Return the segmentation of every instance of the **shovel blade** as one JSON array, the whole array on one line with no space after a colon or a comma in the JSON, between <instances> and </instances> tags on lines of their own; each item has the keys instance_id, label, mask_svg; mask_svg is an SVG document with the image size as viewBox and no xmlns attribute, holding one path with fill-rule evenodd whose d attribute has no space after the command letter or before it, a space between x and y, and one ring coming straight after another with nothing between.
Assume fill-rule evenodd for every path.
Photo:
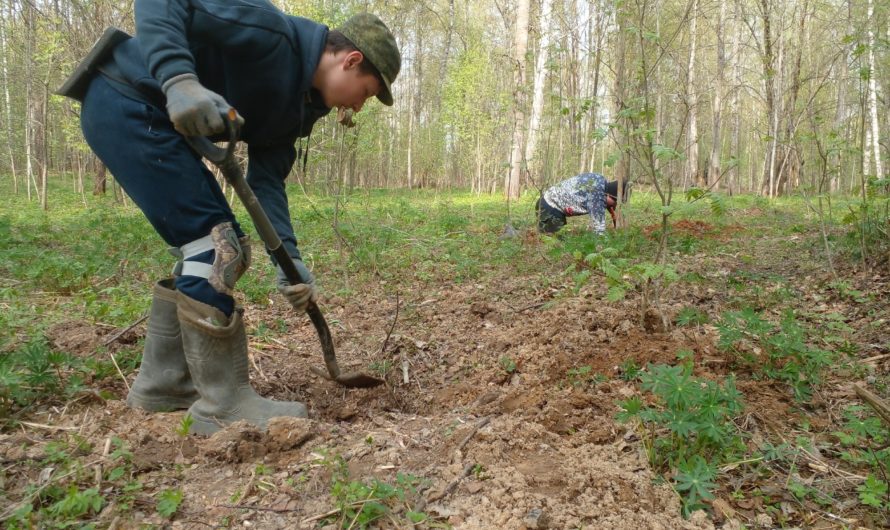
<instances>
[{"instance_id":1,"label":"shovel blade","mask_svg":"<svg viewBox=\"0 0 890 530\"><path fill-rule=\"evenodd\" d=\"M349 388L372 388L384 384L384 380L359 372L342 373L336 377L332 377L329 373L314 366L309 368L313 373L323 378Z\"/></svg>"},{"instance_id":2,"label":"shovel blade","mask_svg":"<svg viewBox=\"0 0 890 530\"><path fill-rule=\"evenodd\" d=\"M369 375L357 372L350 373L342 374L334 380L344 386L351 388L370 388L382 385L384 381Z\"/></svg>"}]
</instances>

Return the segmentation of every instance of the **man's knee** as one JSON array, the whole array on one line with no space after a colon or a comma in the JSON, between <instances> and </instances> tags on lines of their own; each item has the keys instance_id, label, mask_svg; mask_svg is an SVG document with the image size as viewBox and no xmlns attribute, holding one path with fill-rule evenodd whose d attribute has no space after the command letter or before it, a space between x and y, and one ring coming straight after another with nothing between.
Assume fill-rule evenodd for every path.
<instances>
[{"instance_id":1,"label":"man's knee","mask_svg":"<svg viewBox=\"0 0 890 530\"><path fill-rule=\"evenodd\" d=\"M239 237L231 222L223 222L213 227L209 235L180 247L171 250L180 260L173 273L178 276L192 276L205 279L218 293L231 296L236 283L249 267L251 255L250 243L247 236Z\"/></svg>"}]
</instances>

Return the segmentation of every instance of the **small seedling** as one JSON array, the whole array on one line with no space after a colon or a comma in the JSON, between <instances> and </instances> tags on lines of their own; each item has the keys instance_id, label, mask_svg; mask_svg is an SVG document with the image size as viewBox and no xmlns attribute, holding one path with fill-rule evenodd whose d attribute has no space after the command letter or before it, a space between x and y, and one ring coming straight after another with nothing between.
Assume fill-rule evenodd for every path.
<instances>
[{"instance_id":1,"label":"small seedling","mask_svg":"<svg viewBox=\"0 0 890 530\"><path fill-rule=\"evenodd\" d=\"M178 425L175 429L176 434L184 438L188 436L191 428L194 422L194 420L190 413L186 413L180 421Z\"/></svg>"},{"instance_id":2,"label":"small seedling","mask_svg":"<svg viewBox=\"0 0 890 530\"><path fill-rule=\"evenodd\" d=\"M884 480L877 479L873 474L869 474L865 482L856 488L859 493L859 498L862 504L878 508L883 508L888 505L887 501L888 485Z\"/></svg>"},{"instance_id":3,"label":"small seedling","mask_svg":"<svg viewBox=\"0 0 890 530\"><path fill-rule=\"evenodd\" d=\"M595 374L591 375L592 371L592 367L588 365L584 365L579 367L570 369L567 372L567 378L572 386L578 388L593 383L605 382L605 377L601 374Z\"/></svg>"},{"instance_id":4,"label":"small seedling","mask_svg":"<svg viewBox=\"0 0 890 530\"><path fill-rule=\"evenodd\" d=\"M384 376L392 370L393 361L387 360L381 361L373 361L368 365L370 371L380 374L382 376Z\"/></svg>"},{"instance_id":5,"label":"small seedling","mask_svg":"<svg viewBox=\"0 0 890 530\"><path fill-rule=\"evenodd\" d=\"M672 471L674 487L683 496L683 512L687 515L703 506L705 501L713 498L711 492L715 487L713 482L719 466L735 459L745 451L745 445L733 419L742 412L742 404L733 377L726 378L722 384L693 378L691 356L682 352L677 356L687 361L682 366L650 365L641 375L641 388L655 395L657 402L653 406L646 405L640 397L634 396L620 403L621 410L617 416L618 421L627 422L635 419L647 426L644 442L653 468L666 472Z\"/></svg>"},{"instance_id":6,"label":"small seedling","mask_svg":"<svg viewBox=\"0 0 890 530\"><path fill-rule=\"evenodd\" d=\"M157 512L162 516L169 519L176 513L183 500L183 492L179 489L165 489L158 496L158 500L156 508Z\"/></svg>"},{"instance_id":7,"label":"small seedling","mask_svg":"<svg viewBox=\"0 0 890 530\"><path fill-rule=\"evenodd\" d=\"M412 523L428 520L428 515L421 512L415 512L411 508L417 496L417 488L427 481L411 475L397 473L395 485L377 479L363 480L354 480L350 477L348 465L342 456L331 457L325 454L321 463L331 469L332 475L331 494L339 513L325 520L343 528L369 528L376 522L385 517L398 526L404 526L404 518Z\"/></svg>"},{"instance_id":8,"label":"small seedling","mask_svg":"<svg viewBox=\"0 0 890 530\"><path fill-rule=\"evenodd\" d=\"M708 320L707 314L695 307L687 306L680 310L676 317L675 321L678 327L707 324Z\"/></svg>"},{"instance_id":9,"label":"small seedling","mask_svg":"<svg viewBox=\"0 0 890 530\"><path fill-rule=\"evenodd\" d=\"M507 356L502 356L499 360L499 365L502 370L508 374L512 374L517 370L517 366L514 360Z\"/></svg>"},{"instance_id":10,"label":"small seedling","mask_svg":"<svg viewBox=\"0 0 890 530\"><path fill-rule=\"evenodd\" d=\"M639 376L641 372L641 368L637 365L634 359L626 359L620 367L620 376L622 380L627 381L632 381L636 380Z\"/></svg>"}]
</instances>

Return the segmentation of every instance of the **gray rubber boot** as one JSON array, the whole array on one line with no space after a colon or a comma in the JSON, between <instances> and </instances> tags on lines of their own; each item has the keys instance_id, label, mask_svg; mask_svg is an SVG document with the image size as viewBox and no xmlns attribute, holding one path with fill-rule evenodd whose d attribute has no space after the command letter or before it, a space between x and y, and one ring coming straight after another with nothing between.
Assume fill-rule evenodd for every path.
<instances>
[{"instance_id":1,"label":"gray rubber boot","mask_svg":"<svg viewBox=\"0 0 890 530\"><path fill-rule=\"evenodd\" d=\"M299 402L280 402L264 398L258 395L249 383L247 340L240 310L236 310L230 319L217 309L192 299L180 292L178 296L178 310L186 358L195 384L201 397L188 409L193 421L190 432L208 435L235 421L244 420L264 430L269 419L282 416L308 418L306 406Z\"/></svg>"},{"instance_id":2,"label":"gray rubber boot","mask_svg":"<svg viewBox=\"0 0 890 530\"><path fill-rule=\"evenodd\" d=\"M184 354L177 311L177 301L176 292L173 288L173 278L157 282L154 289L141 367L127 397L127 405L133 408L139 408L154 412L168 411L189 408L199 397L191 378Z\"/></svg>"}]
</instances>

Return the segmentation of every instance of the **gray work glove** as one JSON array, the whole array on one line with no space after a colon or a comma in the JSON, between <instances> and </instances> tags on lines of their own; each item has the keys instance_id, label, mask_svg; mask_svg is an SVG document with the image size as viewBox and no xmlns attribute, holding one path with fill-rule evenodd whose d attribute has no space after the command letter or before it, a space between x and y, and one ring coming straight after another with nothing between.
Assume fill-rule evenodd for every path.
<instances>
[{"instance_id":1,"label":"gray work glove","mask_svg":"<svg viewBox=\"0 0 890 530\"><path fill-rule=\"evenodd\" d=\"M305 265L300 259L292 259L299 273L306 283L291 285L280 267L276 269L278 289L279 291L297 311L304 312L309 301L317 302L317 295L314 283L314 277Z\"/></svg>"},{"instance_id":2,"label":"gray work glove","mask_svg":"<svg viewBox=\"0 0 890 530\"><path fill-rule=\"evenodd\" d=\"M226 131L222 115L228 112L231 107L222 96L204 87L194 74L183 74L174 77L167 81L162 87L167 99L166 107L170 118L176 130L185 136L209 136ZM245 122L239 114L236 119L239 126Z\"/></svg>"}]
</instances>

